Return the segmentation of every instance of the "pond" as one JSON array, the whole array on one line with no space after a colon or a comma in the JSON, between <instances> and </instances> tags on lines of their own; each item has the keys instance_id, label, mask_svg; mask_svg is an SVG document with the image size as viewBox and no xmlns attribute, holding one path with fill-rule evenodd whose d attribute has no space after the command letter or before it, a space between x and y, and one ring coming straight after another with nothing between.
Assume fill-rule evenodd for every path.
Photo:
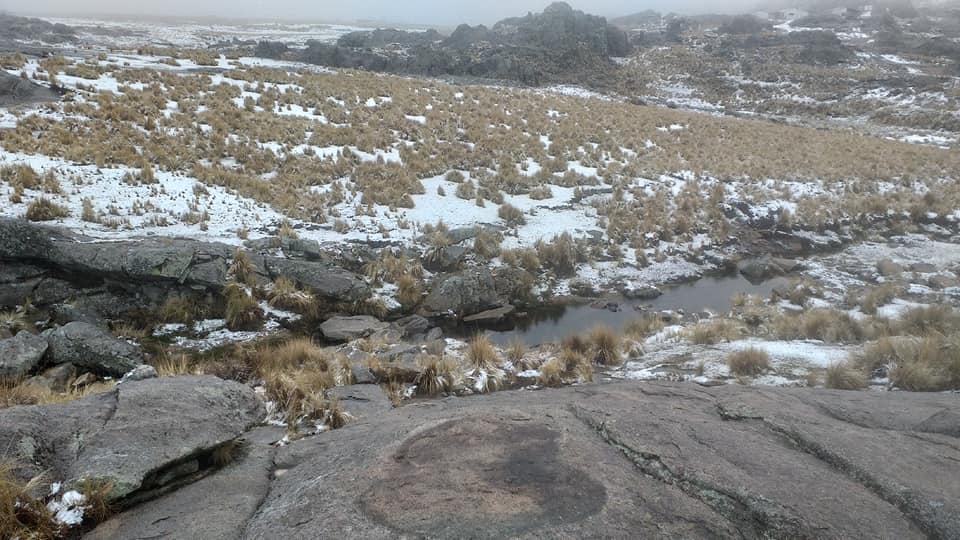
<instances>
[{"instance_id":1,"label":"pond","mask_svg":"<svg viewBox=\"0 0 960 540\"><path fill-rule=\"evenodd\" d=\"M528 316L500 323L465 323L446 329L448 334L463 338L483 331L494 342L503 346L519 338L529 346L533 346L559 340L570 335L587 331L595 325L602 324L618 329L623 327L626 323L643 315L633 306L642 306L649 312L682 310L688 314L709 311L716 314L728 312L732 307L732 298L739 293L743 293L768 297L774 288L790 281L785 278L777 278L758 284L752 283L739 274L705 277L695 282L663 288L663 295L653 300L630 300L620 297L606 297L600 303L617 302L622 310L616 312L587 305L561 305L540 307L527 311Z\"/></svg>"}]
</instances>

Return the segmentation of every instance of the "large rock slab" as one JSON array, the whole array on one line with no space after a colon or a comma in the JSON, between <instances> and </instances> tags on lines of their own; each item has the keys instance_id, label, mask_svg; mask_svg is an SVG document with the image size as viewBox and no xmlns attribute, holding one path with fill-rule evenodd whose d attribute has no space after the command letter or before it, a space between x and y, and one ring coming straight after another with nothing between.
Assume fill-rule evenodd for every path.
<instances>
[{"instance_id":1,"label":"large rock slab","mask_svg":"<svg viewBox=\"0 0 960 540\"><path fill-rule=\"evenodd\" d=\"M139 346L116 338L101 328L85 322L73 322L47 333L46 338L49 345L46 356L48 361L55 365L69 363L81 368L85 368L103 375L117 377L125 374L143 363L144 355Z\"/></svg>"},{"instance_id":2,"label":"large rock slab","mask_svg":"<svg viewBox=\"0 0 960 540\"><path fill-rule=\"evenodd\" d=\"M51 480L71 482L86 478L107 480L112 486L111 500L119 500L160 488L176 479L174 472L189 470L183 466L201 458L203 454L241 435L265 418L265 407L249 387L208 376L184 376L123 383L105 392L62 404L23 406L0 410L0 440L17 467L15 473L21 478L30 478L42 472Z\"/></svg>"},{"instance_id":3,"label":"large rock slab","mask_svg":"<svg viewBox=\"0 0 960 540\"><path fill-rule=\"evenodd\" d=\"M691 385L630 382L554 390L506 392L470 398L414 403L279 450L275 459L278 475L257 514L248 523L242 538L386 538L409 537L462 538L698 538L702 537L747 538L960 538L960 447L957 430L960 401L956 395L846 392L736 387L703 388Z\"/></svg>"},{"instance_id":4,"label":"large rock slab","mask_svg":"<svg viewBox=\"0 0 960 540\"><path fill-rule=\"evenodd\" d=\"M460 316L467 316L497 307L501 304L497 293L496 282L488 269L472 269L442 277L440 281L434 284L423 304L424 311L429 315L443 315L452 314Z\"/></svg>"},{"instance_id":5,"label":"large rock slab","mask_svg":"<svg viewBox=\"0 0 960 540\"><path fill-rule=\"evenodd\" d=\"M5 378L12 379L18 379L28 374L41 362L48 347L47 341L42 337L22 331L12 338L0 341L0 380Z\"/></svg>"},{"instance_id":6,"label":"large rock slab","mask_svg":"<svg viewBox=\"0 0 960 540\"><path fill-rule=\"evenodd\" d=\"M370 316L336 316L330 318L320 325L320 329L324 337L329 340L336 341L350 341L367 337L375 332L387 329L390 325L375 318Z\"/></svg>"},{"instance_id":7,"label":"large rock slab","mask_svg":"<svg viewBox=\"0 0 960 540\"><path fill-rule=\"evenodd\" d=\"M285 430L275 427L262 427L243 435L236 460L202 480L115 516L83 537L88 540L133 539L162 538L169 540L234 540L242 534L246 521L252 516L267 493L272 479L272 460L275 450L271 445L283 437Z\"/></svg>"}]
</instances>

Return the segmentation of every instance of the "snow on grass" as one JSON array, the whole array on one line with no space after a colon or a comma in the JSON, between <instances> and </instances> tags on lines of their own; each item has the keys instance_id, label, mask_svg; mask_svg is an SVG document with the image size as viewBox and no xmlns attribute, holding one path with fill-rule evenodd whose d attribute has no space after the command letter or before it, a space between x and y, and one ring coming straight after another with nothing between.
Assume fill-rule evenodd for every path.
<instances>
[{"instance_id":1,"label":"snow on grass","mask_svg":"<svg viewBox=\"0 0 960 540\"><path fill-rule=\"evenodd\" d=\"M719 348L726 352L734 352L752 349L762 350L770 356L772 368L776 369L779 364L786 363L792 365L798 363L809 367L820 368L826 368L835 363L844 361L855 348L835 345L830 345L817 341L765 341L754 339L748 339L721 344Z\"/></svg>"}]
</instances>

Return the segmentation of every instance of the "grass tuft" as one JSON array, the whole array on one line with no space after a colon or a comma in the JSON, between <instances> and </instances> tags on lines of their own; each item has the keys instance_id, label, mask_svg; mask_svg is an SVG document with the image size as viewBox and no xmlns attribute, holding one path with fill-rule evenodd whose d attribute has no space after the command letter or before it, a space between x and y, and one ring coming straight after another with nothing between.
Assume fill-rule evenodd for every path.
<instances>
[{"instance_id":1,"label":"grass tuft","mask_svg":"<svg viewBox=\"0 0 960 540\"><path fill-rule=\"evenodd\" d=\"M769 356L764 350L753 348L743 350L734 352L728 355L726 362L732 373L738 376L755 376L760 374L770 368L769 364L770 360Z\"/></svg>"}]
</instances>

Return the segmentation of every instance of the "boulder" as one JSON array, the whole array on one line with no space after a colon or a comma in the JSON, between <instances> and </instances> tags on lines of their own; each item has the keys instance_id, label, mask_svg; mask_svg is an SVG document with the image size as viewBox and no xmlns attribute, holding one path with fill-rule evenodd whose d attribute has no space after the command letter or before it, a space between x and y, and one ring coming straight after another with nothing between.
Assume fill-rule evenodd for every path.
<instances>
[{"instance_id":1,"label":"boulder","mask_svg":"<svg viewBox=\"0 0 960 540\"><path fill-rule=\"evenodd\" d=\"M221 469L195 483L112 517L84 536L86 540L132 539L163 538L169 540L234 540L241 537L246 521L252 517L268 491L272 480L272 459L276 449L271 445L283 437L284 430L274 427L259 427L240 437L235 459Z\"/></svg>"},{"instance_id":2,"label":"boulder","mask_svg":"<svg viewBox=\"0 0 960 540\"><path fill-rule=\"evenodd\" d=\"M393 405L383 390L378 385L364 384L333 388L327 391L327 398L338 400L343 410L351 416L351 421L367 420L376 418L381 414L392 409Z\"/></svg>"},{"instance_id":3,"label":"boulder","mask_svg":"<svg viewBox=\"0 0 960 540\"><path fill-rule=\"evenodd\" d=\"M337 537L392 538L402 537L525 538L766 538L957 538L960 534L960 458L955 397L941 394L873 393L820 390L625 382L555 390L502 392L489 395L415 403L369 416L362 422L278 449L274 464L282 471L260 508L245 527L244 539Z\"/></svg>"},{"instance_id":4,"label":"boulder","mask_svg":"<svg viewBox=\"0 0 960 540\"><path fill-rule=\"evenodd\" d=\"M625 298L632 300L652 300L662 296L662 292L658 287L647 285L643 285L639 286L623 287L622 293Z\"/></svg>"},{"instance_id":5,"label":"boulder","mask_svg":"<svg viewBox=\"0 0 960 540\"><path fill-rule=\"evenodd\" d=\"M435 256L431 257L427 257L423 259L423 264L426 269L432 272L446 272L456 270L461 264L468 251L466 247L459 245L451 245L451 246L438 250Z\"/></svg>"},{"instance_id":6,"label":"boulder","mask_svg":"<svg viewBox=\"0 0 960 540\"><path fill-rule=\"evenodd\" d=\"M903 266L893 261L892 259L887 258L879 261L876 265L876 269L880 276L887 277L893 277L901 274L904 270Z\"/></svg>"},{"instance_id":7,"label":"boulder","mask_svg":"<svg viewBox=\"0 0 960 540\"><path fill-rule=\"evenodd\" d=\"M390 325L370 316L336 316L327 320L319 326L324 337L328 340L346 342L366 337L377 331L387 329Z\"/></svg>"},{"instance_id":8,"label":"boulder","mask_svg":"<svg viewBox=\"0 0 960 540\"><path fill-rule=\"evenodd\" d=\"M357 275L338 267L319 262L274 258L264 258L264 264L272 280L284 276L294 280L300 285L312 291L323 298L346 302L355 302L368 298L371 293L369 288Z\"/></svg>"},{"instance_id":9,"label":"boulder","mask_svg":"<svg viewBox=\"0 0 960 540\"><path fill-rule=\"evenodd\" d=\"M933 276L928 280L928 284L931 288L939 290L957 286L960 282L955 277L941 274Z\"/></svg>"},{"instance_id":10,"label":"boulder","mask_svg":"<svg viewBox=\"0 0 960 540\"><path fill-rule=\"evenodd\" d=\"M146 496L178 480L176 472L193 470L198 472L209 463L209 452L238 437L265 418L265 408L252 389L240 384L206 376L185 376L124 383L109 390L67 403L16 407L0 410L0 440L5 441L15 465L15 475L25 480L45 471L48 479L70 483L84 478L101 479L112 484L109 500L116 501ZM196 462L196 467L182 467Z\"/></svg>"},{"instance_id":11,"label":"boulder","mask_svg":"<svg viewBox=\"0 0 960 540\"><path fill-rule=\"evenodd\" d=\"M76 367L69 363L58 365L45 370L40 374L34 376L27 380L28 384L35 385L53 392L66 392L70 383L76 376L77 372Z\"/></svg>"},{"instance_id":12,"label":"boulder","mask_svg":"<svg viewBox=\"0 0 960 540\"><path fill-rule=\"evenodd\" d=\"M400 328L404 337L409 337L424 334L430 330L431 326L429 320L419 315L411 315L395 321L396 326Z\"/></svg>"},{"instance_id":13,"label":"boulder","mask_svg":"<svg viewBox=\"0 0 960 540\"><path fill-rule=\"evenodd\" d=\"M144 355L140 347L129 342L115 338L103 329L85 322L73 322L45 334L49 347L46 354L47 360L53 364L70 363L78 367L88 369L105 376L120 377L143 363Z\"/></svg>"},{"instance_id":14,"label":"boulder","mask_svg":"<svg viewBox=\"0 0 960 540\"><path fill-rule=\"evenodd\" d=\"M752 282L761 282L783 274L784 270L771 259L763 258L765 259L759 259L747 261L741 264L739 270L742 275Z\"/></svg>"},{"instance_id":15,"label":"boulder","mask_svg":"<svg viewBox=\"0 0 960 540\"><path fill-rule=\"evenodd\" d=\"M153 366L147 365L140 365L124 375L120 382L133 382L156 378L158 377L158 372Z\"/></svg>"},{"instance_id":16,"label":"boulder","mask_svg":"<svg viewBox=\"0 0 960 540\"><path fill-rule=\"evenodd\" d=\"M30 373L41 361L48 348L47 342L43 337L34 335L28 332L22 331L11 338L0 341L0 379L17 379Z\"/></svg>"},{"instance_id":17,"label":"boulder","mask_svg":"<svg viewBox=\"0 0 960 540\"><path fill-rule=\"evenodd\" d=\"M424 312L430 316L452 314L463 316L475 314L500 305L494 279L488 269L471 269L443 277L431 287L430 292L422 304Z\"/></svg>"},{"instance_id":18,"label":"boulder","mask_svg":"<svg viewBox=\"0 0 960 540\"><path fill-rule=\"evenodd\" d=\"M501 307L489 310L470 316L464 317L463 322L493 322L500 321L512 314L515 310L515 307L511 305L506 305Z\"/></svg>"}]
</instances>

